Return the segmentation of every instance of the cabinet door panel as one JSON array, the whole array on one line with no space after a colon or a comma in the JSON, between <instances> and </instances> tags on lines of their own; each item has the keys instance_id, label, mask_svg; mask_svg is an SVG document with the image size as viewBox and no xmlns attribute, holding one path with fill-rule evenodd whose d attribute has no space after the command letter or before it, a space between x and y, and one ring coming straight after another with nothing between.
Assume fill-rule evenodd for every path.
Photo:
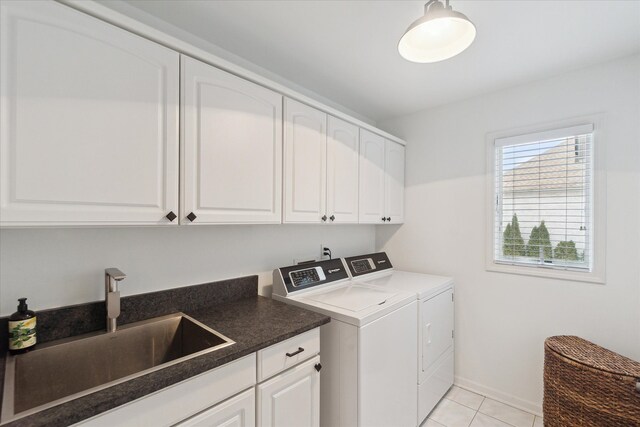
<instances>
[{"instance_id":1,"label":"cabinet door panel","mask_svg":"<svg viewBox=\"0 0 640 427\"><path fill-rule=\"evenodd\" d=\"M334 223L358 223L358 205L359 177L358 173L359 161L359 127L329 115L328 120L327 153L327 217L335 216Z\"/></svg>"},{"instance_id":2,"label":"cabinet door panel","mask_svg":"<svg viewBox=\"0 0 640 427\"><path fill-rule=\"evenodd\" d=\"M386 215L389 223L404 223L404 183L405 161L405 147L397 143L386 140L385 172L385 195Z\"/></svg>"},{"instance_id":3,"label":"cabinet door panel","mask_svg":"<svg viewBox=\"0 0 640 427\"><path fill-rule=\"evenodd\" d=\"M189 419L176 425L175 427L255 427L255 388L252 388L242 393L233 397L226 401L216 405Z\"/></svg>"},{"instance_id":4,"label":"cabinet door panel","mask_svg":"<svg viewBox=\"0 0 640 427\"><path fill-rule=\"evenodd\" d=\"M359 171L360 181L359 204L359 223L373 223L378 224L383 223L382 218L385 214L385 198L384 194L385 180L385 139L366 130L360 129L360 162Z\"/></svg>"},{"instance_id":5,"label":"cabinet door panel","mask_svg":"<svg viewBox=\"0 0 640 427\"><path fill-rule=\"evenodd\" d=\"M285 222L309 222L318 223L325 214L326 190L326 123L327 117L325 113L293 100L285 99L285 135L284 139L285 175L285 211L284 218Z\"/></svg>"},{"instance_id":6,"label":"cabinet door panel","mask_svg":"<svg viewBox=\"0 0 640 427\"><path fill-rule=\"evenodd\" d=\"M280 375L279 375L264 383L258 385L258 403L257 407L258 417L258 426L263 427L319 427L319 373L314 367L321 359L317 356Z\"/></svg>"},{"instance_id":7,"label":"cabinet door panel","mask_svg":"<svg viewBox=\"0 0 640 427\"><path fill-rule=\"evenodd\" d=\"M193 223L185 218L192 211L196 216L195 224L216 223L280 223L281 217L282 99L281 95L191 58L182 56L183 110L183 161L182 178L183 198L182 223Z\"/></svg>"},{"instance_id":8,"label":"cabinet door panel","mask_svg":"<svg viewBox=\"0 0 640 427\"><path fill-rule=\"evenodd\" d=\"M2 2L0 91L2 100L0 127L1 186L0 191L1 225L88 225L111 224L171 224L164 216L170 211L178 212L178 112L179 54L166 48L55 2L33 1L29 2Z\"/></svg>"}]
</instances>

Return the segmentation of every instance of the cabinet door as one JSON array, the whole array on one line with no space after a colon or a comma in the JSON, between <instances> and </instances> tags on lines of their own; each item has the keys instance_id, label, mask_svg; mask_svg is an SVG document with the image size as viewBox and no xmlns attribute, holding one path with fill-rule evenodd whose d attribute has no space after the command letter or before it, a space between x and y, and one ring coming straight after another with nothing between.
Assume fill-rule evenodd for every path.
<instances>
[{"instance_id":1,"label":"cabinet door","mask_svg":"<svg viewBox=\"0 0 640 427\"><path fill-rule=\"evenodd\" d=\"M453 297L453 289L449 289L425 301L420 301L421 306L420 311L421 322L420 327L421 342L420 355L421 365L420 376L422 380L432 365L437 360L449 349L453 346L453 330L454 324Z\"/></svg>"},{"instance_id":2,"label":"cabinet door","mask_svg":"<svg viewBox=\"0 0 640 427\"><path fill-rule=\"evenodd\" d=\"M385 139L364 129L360 129L360 157L359 174L360 178L359 205L359 223L373 223L377 224L384 223L382 219L385 215L385 198L384 194L385 180Z\"/></svg>"},{"instance_id":3,"label":"cabinet door","mask_svg":"<svg viewBox=\"0 0 640 427\"><path fill-rule=\"evenodd\" d=\"M359 184L358 180L359 150L359 127L329 115L328 119L327 146L327 206L326 211L330 222L341 223L358 223L358 198Z\"/></svg>"},{"instance_id":4,"label":"cabinet door","mask_svg":"<svg viewBox=\"0 0 640 427\"><path fill-rule=\"evenodd\" d=\"M385 169L385 202L387 221L389 223L404 223L404 183L405 161L405 147L400 144L386 140Z\"/></svg>"},{"instance_id":5,"label":"cabinet door","mask_svg":"<svg viewBox=\"0 0 640 427\"><path fill-rule=\"evenodd\" d=\"M255 426L255 388L250 389L195 416L187 420L176 425L176 427L251 427Z\"/></svg>"},{"instance_id":6,"label":"cabinet door","mask_svg":"<svg viewBox=\"0 0 640 427\"><path fill-rule=\"evenodd\" d=\"M320 362L319 355L308 361L257 386L257 425L261 427L319 427L319 388L320 374L314 366Z\"/></svg>"},{"instance_id":7,"label":"cabinet door","mask_svg":"<svg viewBox=\"0 0 640 427\"><path fill-rule=\"evenodd\" d=\"M179 55L173 51L56 2L48 1L11 2L1 1L0 74L0 219L1 226L19 226L172 224L165 216L171 211L178 214L178 117Z\"/></svg>"},{"instance_id":8,"label":"cabinet door","mask_svg":"<svg viewBox=\"0 0 640 427\"><path fill-rule=\"evenodd\" d=\"M327 117L325 113L293 100L285 98L285 124L284 151L285 165L284 169L285 191L284 222L311 223L323 222L321 218L326 214L325 204L326 200L326 125Z\"/></svg>"},{"instance_id":9,"label":"cabinet door","mask_svg":"<svg viewBox=\"0 0 640 427\"><path fill-rule=\"evenodd\" d=\"M181 223L189 224L224 223L279 223L281 218L282 116L282 99L281 95L189 57L182 56L182 200ZM193 221L187 218L192 212L196 216Z\"/></svg>"}]
</instances>

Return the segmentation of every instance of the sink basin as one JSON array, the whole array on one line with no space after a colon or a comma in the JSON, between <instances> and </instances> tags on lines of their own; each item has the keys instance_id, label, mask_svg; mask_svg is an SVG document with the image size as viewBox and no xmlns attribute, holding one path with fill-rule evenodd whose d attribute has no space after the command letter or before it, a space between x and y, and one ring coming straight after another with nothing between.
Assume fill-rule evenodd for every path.
<instances>
[{"instance_id":1,"label":"sink basin","mask_svg":"<svg viewBox=\"0 0 640 427\"><path fill-rule=\"evenodd\" d=\"M2 422L21 417L165 367L234 344L234 342L183 313L169 315L126 325L112 333L101 332L39 345L34 351L15 356L7 356L2 407Z\"/></svg>"}]
</instances>

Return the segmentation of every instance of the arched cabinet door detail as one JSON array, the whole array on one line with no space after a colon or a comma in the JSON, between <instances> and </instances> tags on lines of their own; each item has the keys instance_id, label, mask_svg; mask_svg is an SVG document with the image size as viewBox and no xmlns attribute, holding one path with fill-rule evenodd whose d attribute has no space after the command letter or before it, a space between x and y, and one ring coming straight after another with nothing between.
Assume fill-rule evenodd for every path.
<instances>
[{"instance_id":1,"label":"arched cabinet door detail","mask_svg":"<svg viewBox=\"0 0 640 427\"><path fill-rule=\"evenodd\" d=\"M166 217L171 212L178 212L178 153L179 53L55 2L1 2L0 88L2 103L0 123L0 226L155 225L176 225Z\"/></svg>"},{"instance_id":2,"label":"arched cabinet door detail","mask_svg":"<svg viewBox=\"0 0 640 427\"><path fill-rule=\"evenodd\" d=\"M181 224L243 223L281 223L282 177L282 95L191 58L182 56L182 133L182 214L193 213L197 218L194 222L185 217L181 218Z\"/></svg>"}]
</instances>

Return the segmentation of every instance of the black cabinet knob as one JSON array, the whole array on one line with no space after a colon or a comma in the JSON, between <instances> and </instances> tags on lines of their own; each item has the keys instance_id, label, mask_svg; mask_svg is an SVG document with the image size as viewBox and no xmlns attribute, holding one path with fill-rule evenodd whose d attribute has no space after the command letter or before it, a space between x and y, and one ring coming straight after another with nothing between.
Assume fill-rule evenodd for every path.
<instances>
[{"instance_id":1,"label":"black cabinet knob","mask_svg":"<svg viewBox=\"0 0 640 427\"><path fill-rule=\"evenodd\" d=\"M322 365L319 363L318 363L314 366L315 368L318 372L322 369Z\"/></svg>"},{"instance_id":2,"label":"black cabinet knob","mask_svg":"<svg viewBox=\"0 0 640 427\"><path fill-rule=\"evenodd\" d=\"M382 221L386 221L386 217L382 217Z\"/></svg>"},{"instance_id":3,"label":"black cabinet knob","mask_svg":"<svg viewBox=\"0 0 640 427\"><path fill-rule=\"evenodd\" d=\"M333 215L332 215L328 218L332 221L336 220L335 219L335 216Z\"/></svg>"},{"instance_id":4,"label":"black cabinet knob","mask_svg":"<svg viewBox=\"0 0 640 427\"><path fill-rule=\"evenodd\" d=\"M192 212L185 217L190 220L192 222L198 217Z\"/></svg>"},{"instance_id":5,"label":"black cabinet knob","mask_svg":"<svg viewBox=\"0 0 640 427\"><path fill-rule=\"evenodd\" d=\"M321 219L324 223L327 219L327 216L325 215L324 214L321 218Z\"/></svg>"},{"instance_id":6,"label":"black cabinet knob","mask_svg":"<svg viewBox=\"0 0 640 427\"><path fill-rule=\"evenodd\" d=\"M173 220L178 216L172 211L170 211L166 216L167 219L171 222L175 221Z\"/></svg>"},{"instance_id":7,"label":"black cabinet knob","mask_svg":"<svg viewBox=\"0 0 640 427\"><path fill-rule=\"evenodd\" d=\"M387 217L387 221L391 222L389 221L391 221L391 217Z\"/></svg>"}]
</instances>

